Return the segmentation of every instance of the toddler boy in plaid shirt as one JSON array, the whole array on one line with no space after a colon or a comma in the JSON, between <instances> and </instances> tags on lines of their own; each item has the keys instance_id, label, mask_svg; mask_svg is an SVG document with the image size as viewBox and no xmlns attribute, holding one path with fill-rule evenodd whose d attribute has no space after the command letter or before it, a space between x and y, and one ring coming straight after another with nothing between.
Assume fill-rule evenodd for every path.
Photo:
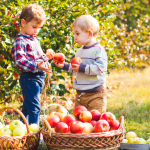
<instances>
[{"instance_id":1,"label":"toddler boy in plaid shirt","mask_svg":"<svg viewBox=\"0 0 150 150\"><path fill-rule=\"evenodd\" d=\"M30 4L26 6L25 6L22 11L19 19L21 27L21 30L14 42L12 50L12 54L13 60L15 64L21 71L20 79L19 80L22 90L22 92L24 99L23 105L22 112L27 119L29 123L29 124L34 123L39 124L39 120L40 106L41 108L40 101L40 96L44 86L44 81L46 73L50 72L52 71L48 68L49 64L48 60L51 59L51 56L47 54L44 54L41 48L40 44L36 38L36 35L45 22L46 20L45 13L41 6L40 6L36 4Z\"/></svg>"}]
</instances>

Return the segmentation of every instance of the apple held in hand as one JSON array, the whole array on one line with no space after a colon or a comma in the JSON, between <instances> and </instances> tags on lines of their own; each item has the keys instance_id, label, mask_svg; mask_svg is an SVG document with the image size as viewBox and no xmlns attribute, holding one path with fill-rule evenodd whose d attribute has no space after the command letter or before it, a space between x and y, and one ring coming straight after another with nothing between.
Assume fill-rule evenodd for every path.
<instances>
[{"instance_id":1,"label":"apple held in hand","mask_svg":"<svg viewBox=\"0 0 150 150\"><path fill-rule=\"evenodd\" d=\"M60 133L67 133L69 129L67 124L64 122L59 122L55 127L55 132Z\"/></svg>"},{"instance_id":2,"label":"apple held in hand","mask_svg":"<svg viewBox=\"0 0 150 150\"><path fill-rule=\"evenodd\" d=\"M114 125L115 123L116 118L114 114L110 112L107 112L103 114L102 115L100 119L105 120L109 123L110 126Z\"/></svg>"},{"instance_id":3,"label":"apple held in hand","mask_svg":"<svg viewBox=\"0 0 150 150\"><path fill-rule=\"evenodd\" d=\"M51 127L55 127L56 126L59 121L60 123L60 118L56 115L50 115L52 116L47 116L47 118L46 118Z\"/></svg>"},{"instance_id":4,"label":"apple held in hand","mask_svg":"<svg viewBox=\"0 0 150 150\"><path fill-rule=\"evenodd\" d=\"M85 122L91 122L92 118L92 113L91 115L90 111L82 111L79 116L80 121Z\"/></svg>"},{"instance_id":5,"label":"apple held in hand","mask_svg":"<svg viewBox=\"0 0 150 150\"><path fill-rule=\"evenodd\" d=\"M101 120L97 121L97 122L94 127L95 132L105 132L109 131L110 125L109 127L109 123L105 120Z\"/></svg>"},{"instance_id":6,"label":"apple held in hand","mask_svg":"<svg viewBox=\"0 0 150 150\"><path fill-rule=\"evenodd\" d=\"M35 123L29 125L29 130L33 132L37 132L39 130L39 126Z\"/></svg>"},{"instance_id":7,"label":"apple held in hand","mask_svg":"<svg viewBox=\"0 0 150 150\"><path fill-rule=\"evenodd\" d=\"M87 111L87 108L84 106L81 105L77 106L74 110L74 116L79 119L79 116L82 111Z\"/></svg>"},{"instance_id":8,"label":"apple held in hand","mask_svg":"<svg viewBox=\"0 0 150 150\"><path fill-rule=\"evenodd\" d=\"M15 120L11 121L11 123L9 125L10 130L13 131L15 128L19 127L24 128L24 124L19 120Z\"/></svg>"},{"instance_id":9,"label":"apple held in hand","mask_svg":"<svg viewBox=\"0 0 150 150\"><path fill-rule=\"evenodd\" d=\"M84 123L83 123L80 121L73 121L70 126L70 130L72 134L73 133L79 134L83 133L84 129L85 128Z\"/></svg>"},{"instance_id":10,"label":"apple held in hand","mask_svg":"<svg viewBox=\"0 0 150 150\"><path fill-rule=\"evenodd\" d=\"M92 120L94 120L98 121L100 119L101 115L101 113L97 110L94 109L90 111L92 115Z\"/></svg>"},{"instance_id":11,"label":"apple held in hand","mask_svg":"<svg viewBox=\"0 0 150 150\"><path fill-rule=\"evenodd\" d=\"M80 64L82 61L83 60L79 57L74 57L71 61L71 65L75 64L80 65Z\"/></svg>"},{"instance_id":12,"label":"apple held in hand","mask_svg":"<svg viewBox=\"0 0 150 150\"><path fill-rule=\"evenodd\" d=\"M53 60L58 63L63 63L63 62L65 59L65 55L62 53L55 53L53 57Z\"/></svg>"},{"instance_id":13,"label":"apple held in hand","mask_svg":"<svg viewBox=\"0 0 150 150\"><path fill-rule=\"evenodd\" d=\"M46 54L54 56L53 55L56 53L51 49L47 49Z\"/></svg>"}]
</instances>

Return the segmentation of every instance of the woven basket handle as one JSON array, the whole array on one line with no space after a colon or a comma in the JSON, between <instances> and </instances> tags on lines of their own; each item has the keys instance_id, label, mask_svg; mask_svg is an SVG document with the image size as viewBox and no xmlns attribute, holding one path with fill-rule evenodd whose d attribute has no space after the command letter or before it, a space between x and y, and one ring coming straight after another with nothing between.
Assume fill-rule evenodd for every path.
<instances>
[{"instance_id":1,"label":"woven basket handle","mask_svg":"<svg viewBox=\"0 0 150 150\"><path fill-rule=\"evenodd\" d=\"M124 116L122 116L119 118L120 126L121 127L123 128L124 122Z\"/></svg>"},{"instance_id":2,"label":"woven basket handle","mask_svg":"<svg viewBox=\"0 0 150 150\"><path fill-rule=\"evenodd\" d=\"M8 109L12 109L18 113L22 118L25 124L27 129L27 133L30 134L29 126L25 117L22 112L18 109L13 107L6 107L0 110L0 115L5 111Z\"/></svg>"},{"instance_id":3,"label":"woven basket handle","mask_svg":"<svg viewBox=\"0 0 150 150\"><path fill-rule=\"evenodd\" d=\"M45 117L42 118L44 124L44 128L47 127L48 128L50 137L51 137L51 127Z\"/></svg>"},{"instance_id":4,"label":"woven basket handle","mask_svg":"<svg viewBox=\"0 0 150 150\"><path fill-rule=\"evenodd\" d=\"M44 115L42 116L45 116L45 112L48 107L51 106L57 106L65 108L67 111L67 113L69 113L67 109L61 105L59 104L50 104L46 106L43 112L44 112Z\"/></svg>"}]
</instances>

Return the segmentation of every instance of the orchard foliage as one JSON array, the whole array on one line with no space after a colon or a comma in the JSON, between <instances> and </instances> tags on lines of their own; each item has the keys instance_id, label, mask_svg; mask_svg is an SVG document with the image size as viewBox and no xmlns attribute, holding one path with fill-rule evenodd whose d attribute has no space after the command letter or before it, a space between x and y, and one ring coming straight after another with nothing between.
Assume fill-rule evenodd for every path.
<instances>
[{"instance_id":1,"label":"orchard foliage","mask_svg":"<svg viewBox=\"0 0 150 150\"><path fill-rule=\"evenodd\" d=\"M63 52L66 56L66 61L70 62L71 58L73 58L78 47L74 42L73 34L72 29L72 23L74 19L83 14L90 14L96 18L99 22L100 26L100 30L98 40L105 48L107 52L108 56L108 69L111 68L140 67L150 63L150 6L147 0L137 0L139 1L131 0L71 0L39 0L35 1L27 0L2 0L0 7L0 97L9 100L13 94L21 94L18 78L16 73L20 73L19 71L12 61L11 52L12 45L15 39L17 34L20 30L18 22L19 15L23 7L30 3L37 3L41 5L44 9L47 17L47 22L41 29L37 37L40 42L44 52L46 52L46 49L52 48L56 52ZM67 77L64 75L63 71L54 65L53 61L51 61L51 65L53 72L52 74L48 74L45 80L47 84L50 80L50 85L46 89L49 94L62 96L62 99L64 94L69 92L65 87L65 85L59 83L56 85L54 81L58 81L60 79L70 78L72 74L67 73Z\"/></svg>"}]
</instances>

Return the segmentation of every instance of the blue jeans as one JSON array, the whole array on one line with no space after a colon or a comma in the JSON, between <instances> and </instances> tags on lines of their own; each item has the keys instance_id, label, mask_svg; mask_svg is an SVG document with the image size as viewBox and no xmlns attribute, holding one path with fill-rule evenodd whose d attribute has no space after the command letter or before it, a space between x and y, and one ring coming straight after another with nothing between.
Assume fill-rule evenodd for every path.
<instances>
[{"instance_id":1,"label":"blue jeans","mask_svg":"<svg viewBox=\"0 0 150 150\"><path fill-rule=\"evenodd\" d=\"M41 107L40 102L40 95L41 95L45 82L44 84L45 75L47 74L43 73L38 73L26 72L22 72L20 76L20 80L19 80L22 90L22 92L24 99L22 110L22 112L26 118L29 124L35 123L39 125L39 114L41 109L39 108ZM21 117L20 116L21 121L23 121Z\"/></svg>"}]
</instances>

